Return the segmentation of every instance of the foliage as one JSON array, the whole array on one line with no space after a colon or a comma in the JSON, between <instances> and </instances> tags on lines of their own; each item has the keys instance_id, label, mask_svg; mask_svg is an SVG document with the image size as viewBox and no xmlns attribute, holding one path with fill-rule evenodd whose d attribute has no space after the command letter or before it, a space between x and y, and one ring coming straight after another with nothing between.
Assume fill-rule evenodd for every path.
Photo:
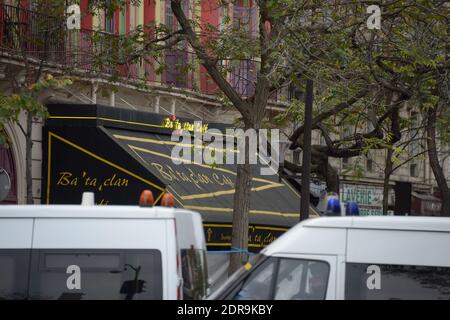
<instances>
[{"instance_id":1,"label":"foliage","mask_svg":"<svg viewBox=\"0 0 450 320\"><path fill-rule=\"evenodd\" d=\"M64 77L60 78L54 78L51 74L47 74L43 79L31 84L19 93L17 93L10 95L0 95L0 145L7 143L4 129L5 123L19 123L19 115L24 112L32 114L36 118L44 119L47 118L48 114L46 107L39 101L37 97L39 93L46 89L63 87L72 84L72 80Z\"/></svg>"}]
</instances>

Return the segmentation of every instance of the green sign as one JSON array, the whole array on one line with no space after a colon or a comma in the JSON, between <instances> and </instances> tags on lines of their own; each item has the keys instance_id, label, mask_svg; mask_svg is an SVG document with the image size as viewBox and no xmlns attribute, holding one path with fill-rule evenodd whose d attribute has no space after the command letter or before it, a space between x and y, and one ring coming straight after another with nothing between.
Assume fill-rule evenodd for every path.
<instances>
[{"instance_id":1,"label":"green sign","mask_svg":"<svg viewBox=\"0 0 450 320\"><path fill-rule=\"evenodd\" d=\"M368 185L346 184L342 184L340 190L340 198L341 202L345 205L349 201L353 201L357 203L359 207L360 211L360 215L382 215L383 203L383 191L382 187Z\"/></svg>"}]
</instances>

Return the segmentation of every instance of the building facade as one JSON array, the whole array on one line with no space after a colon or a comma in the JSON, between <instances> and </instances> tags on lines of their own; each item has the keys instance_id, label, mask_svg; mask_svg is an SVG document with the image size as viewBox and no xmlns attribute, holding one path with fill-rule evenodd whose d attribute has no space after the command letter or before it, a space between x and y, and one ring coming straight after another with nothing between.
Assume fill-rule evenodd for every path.
<instances>
[{"instance_id":1,"label":"building facade","mask_svg":"<svg viewBox=\"0 0 450 320\"><path fill-rule=\"evenodd\" d=\"M19 26L27 39L37 35L33 22L47 19L57 24L64 20L36 14L30 1L2 0L0 16L0 89L4 96L12 93L11 78L23 78L24 63L21 49L25 48L28 57L36 64L42 56L43 49L47 52L45 67L46 72L60 74L68 64L77 80L70 86L46 92L42 98L45 103L54 103L103 105L137 111L150 112L163 115L175 115L205 122L234 123L239 116L237 112L222 103L219 90L192 54L182 50L166 50L161 57L137 61L120 67L121 78L111 83L106 70L102 70L106 75L94 71L94 62L90 60L91 44L87 39L93 31L108 40L117 35L131 34L142 25L165 24L171 32L178 28L176 20L171 10L169 0L143 0L138 7L130 3L122 10L109 17L103 13L93 16L85 14L89 0L81 0L80 5L82 13L81 29L67 33L63 40L53 39L45 49L34 47L26 41L16 37L11 30ZM382 192L386 151L371 151L367 157L347 159L331 159L331 164L339 169L341 181L341 201L355 200L362 204L365 214L380 214L382 202ZM437 214L439 210L430 203L439 201L434 195L437 189L435 181L425 153L401 166L391 176L390 206L394 211L396 183L410 188L411 207L415 214ZM229 24L246 26L248 32L255 32L258 17L253 0L241 0L224 9L217 0L210 0L195 4L186 0L185 12L191 17L199 17L199 28L207 29L208 24L220 27ZM1 203L24 203L26 196L25 171L25 138L17 125L5 124L5 130L10 142L8 148L0 148L0 167L7 171L11 182L10 193ZM43 152L42 121L37 119L33 122L32 173L34 203L40 203L43 198ZM229 72L227 79L242 96L250 96L254 91L253 81L256 77L256 61L244 60ZM273 96L268 108L271 113L283 112L289 104L290 89ZM450 180L450 161L448 146L442 146L442 162L446 175ZM348 170L356 161L364 174L357 177ZM290 152L286 159L300 163L301 158L298 152ZM320 134L313 132L313 143L321 143ZM410 117L419 117L413 110L404 108ZM421 153L416 150L421 145L411 145L412 153ZM25 127L26 117L21 114L20 123ZM230 21L224 20L225 10L231 17ZM159 70L159 61L168 67ZM141 86L143 78L146 83L146 87Z\"/></svg>"}]
</instances>

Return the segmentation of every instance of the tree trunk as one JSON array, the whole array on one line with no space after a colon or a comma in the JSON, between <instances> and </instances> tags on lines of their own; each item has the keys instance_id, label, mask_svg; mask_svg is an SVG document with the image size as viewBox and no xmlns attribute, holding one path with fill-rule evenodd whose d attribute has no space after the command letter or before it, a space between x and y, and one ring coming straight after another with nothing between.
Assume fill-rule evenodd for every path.
<instances>
[{"instance_id":1,"label":"tree trunk","mask_svg":"<svg viewBox=\"0 0 450 320\"><path fill-rule=\"evenodd\" d=\"M320 177L324 178L326 183L328 192L334 192L339 194L340 190L340 180L339 175L336 169L332 167L329 163L329 158L327 154L319 150L318 150L317 146L312 146L312 154L311 161L313 165L311 170L320 176Z\"/></svg>"},{"instance_id":2,"label":"tree trunk","mask_svg":"<svg viewBox=\"0 0 450 320\"><path fill-rule=\"evenodd\" d=\"M244 141L245 159L245 164L237 164L237 173L235 185L235 190L233 202L232 237L232 249L246 251L248 248L248 240L249 218L250 202L252 182L252 166L249 162L249 141ZM248 259L248 254L245 252L237 252L230 255L229 275L230 275L240 268ZM252 128L256 128L255 124L245 123L245 130Z\"/></svg>"},{"instance_id":3,"label":"tree trunk","mask_svg":"<svg viewBox=\"0 0 450 320\"><path fill-rule=\"evenodd\" d=\"M389 201L388 203L389 191L389 184L390 178L392 171L393 165L392 161L393 149L389 148L387 150L386 163L384 173L383 194L383 215L387 215L388 207Z\"/></svg>"},{"instance_id":4,"label":"tree trunk","mask_svg":"<svg viewBox=\"0 0 450 320\"><path fill-rule=\"evenodd\" d=\"M252 175L252 166L247 160L245 164L239 164L237 168L237 173L233 206L232 235L232 249L247 250L248 246L249 213ZM230 259L229 274L230 275L240 268L247 260L247 254L244 252L231 253ZM248 153L248 148L246 148L246 153Z\"/></svg>"},{"instance_id":5,"label":"tree trunk","mask_svg":"<svg viewBox=\"0 0 450 320\"><path fill-rule=\"evenodd\" d=\"M33 144L32 137L32 125L33 115L29 112L27 112L26 127L27 128L25 137L26 141L26 204L33 204L33 199L32 178L32 148Z\"/></svg>"},{"instance_id":6,"label":"tree trunk","mask_svg":"<svg viewBox=\"0 0 450 320\"><path fill-rule=\"evenodd\" d=\"M338 194L340 193L340 182L339 175L336 169L335 169L329 164L327 159L326 168L326 180L327 188L329 192L334 192Z\"/></svg>"},{"instance_id":7,"label":"tree trunk","mask_svg":"<svg viewBox=\"0 0 450 320\"><path fill-rule=\"evenodd\" d=\"M439 162L435 138L436 140L436 124L437 112L436 108L432 109L430 108L427 113L428 116L426 128L427 139L428 153L430 164L431 167L441 194L441 199L442 203L441 214L443 216L450 216L450 191L444 174L443 169Z\"/></svg>"}]
</instances>

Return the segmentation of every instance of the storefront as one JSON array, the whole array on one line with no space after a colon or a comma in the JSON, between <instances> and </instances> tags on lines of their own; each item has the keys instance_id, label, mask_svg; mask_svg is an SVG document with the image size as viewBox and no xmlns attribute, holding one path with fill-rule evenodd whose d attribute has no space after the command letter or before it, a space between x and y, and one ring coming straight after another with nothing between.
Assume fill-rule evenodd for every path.
<instances>
[{"instance_id":1,"label":"storefront","mask_svg":"<svg viewBox=\"0 0 450 320\"><path fill-rule=\"evenodd\" d=\"M411 215L434 216L441 216L441 200L433 195L419 193L417 192L412 192L412 204Z\"/></svg>"},{"instance_id":2,"label":"storefront","mask_svg":"<svg viewBox=\"0 0 450 320\"><path fill-rule=\"evenodd\" d=\"M171 149L177 143L171 140L172 126L166 116L95 105L49 105L50 116L43 130L43 167L42 202L49 204L79 204L84 191L95 192L96 203L100 205L136 205L141 191L146 188L152 190L157 203L166 190L174 194L177 206L201 212L204 221L205 236L209 250L226 250L230 248L231 235L232 209L236 171L234 165L210 165L195 163L174 164L171 158ZM257 251L266 246L288 229L298 222L300 201L298 193L283 180L279 181L278 175L264 176L259 175L259 168L255 166L251 197L249 244L250 250ZM192 130L192 119L176 119L187 130ZM207 127L224 130L226 125L209 123Z\"/></svg>"}]
</instances>

